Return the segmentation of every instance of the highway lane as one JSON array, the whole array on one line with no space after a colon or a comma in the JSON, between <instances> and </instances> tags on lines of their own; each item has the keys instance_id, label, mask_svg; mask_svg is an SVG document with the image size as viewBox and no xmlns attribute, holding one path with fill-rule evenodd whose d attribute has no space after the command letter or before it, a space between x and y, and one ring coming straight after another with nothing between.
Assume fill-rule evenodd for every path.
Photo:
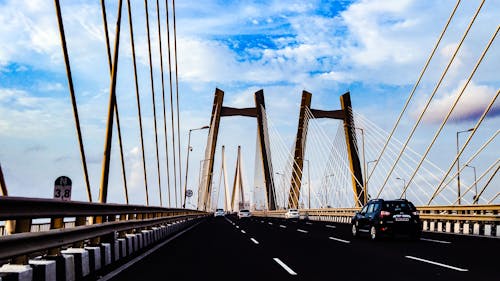
<instances>
[{"instance_id":1,"label":"highway lane","mask_svg":"<svg viewBox=\"0 0 500 281\"><path fill-rule=\"evenodd\" d=\"M290 221L279 219L254 217L250 219L240 220L229 215L227 218L211 218L138 262L132 267L125 269L112 280L300 280L365 280L371 277L377 280L491 280L498 277L497 257L500 249L500 239L428 233L424 233L422 241L411 241L402 237L377 241L370 241L367 236L357 239L351 237L349 225L343 224L309 221Z\"/></svg>"}]
</instances>

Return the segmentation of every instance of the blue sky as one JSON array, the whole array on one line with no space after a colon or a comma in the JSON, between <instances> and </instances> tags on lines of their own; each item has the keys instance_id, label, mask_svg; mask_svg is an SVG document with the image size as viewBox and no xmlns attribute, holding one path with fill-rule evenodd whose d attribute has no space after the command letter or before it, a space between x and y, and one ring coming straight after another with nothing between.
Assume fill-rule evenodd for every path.
<instances>
[{"instance_id":1,"label":"blue sky","mask_svg":"<svg viewBox=\"0 0 500 281\"><path fill-rule=\"evenodd\" d=\"M313 108L334 109L339 108L339 95L350 90L354 109L387 131L391 129L439 34L454 6L456 1L382 1L176 1L180 92L182 167L184 176L187 130L208 124L215 86L226 91L225 103L229 106L253 107L253 91L264 89L269 117L289 146L293 143L302 89L313 93ZM26 1L0 0L0 159L11 196L51 197L53 182L59 175L69 175L74 181L73 199L85 201L86 197L53 2L48 0ZM100 7L97 2L80 0L61 2L92 187L94 199L98 194L108 96L109 78ZM461 86L499 22L500 9L495 1L487 1L437 95L410 145L419 152L423 151ZM500 59L499 43L495 42L477 73L429 159L445 171L454 156L455 132L473 125L499 87L497 64ZM124 6L117 93L121 119L129 187L133 203L144 204L141 157L126 10ZM404 140L480 1L462 1L461 5L402 122L396 137ZM144 9L142 1L132 1L144 123L150 198L158 205L156 166L152 114L152 102L149 83ZM242 145L248 185L252 186L255 154L255 120L234 117L223 122L218 145L225 144L231 184L237 145ZM165 158L155 1L150 1L150 18L155 68L155 87L161 158ZM188 185L195 190L200 160L203 156L206 131L193 132ZM498 129L500 106L497 101L465 155L470 155ZM115 130L112 155L109 202L124 202ZM498 158L499 145L497 140L474 162L480 173ZM116 1L107 1L109 31L113 41L116 17ZM165 2L161 4L164 51L166 53ZM325 125L326 132L334 134L337 124L333 122ZM499 185L497 179L488 194L496 194ZM162 175L162 188L165 193L166 179ZM167 123L171 113L167 103Z\"/></svg>"}]
</instances>

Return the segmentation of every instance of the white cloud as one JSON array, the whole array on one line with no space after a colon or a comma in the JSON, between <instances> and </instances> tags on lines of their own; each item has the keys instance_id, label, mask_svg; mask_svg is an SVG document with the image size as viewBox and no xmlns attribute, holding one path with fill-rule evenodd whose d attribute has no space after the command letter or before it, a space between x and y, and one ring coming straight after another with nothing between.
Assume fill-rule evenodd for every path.
<instances>
[{"instance_id":1,"label":"white cloud","mask_svg":"<svg viewBox=\"0 0 500 281\"><path fill-rule=\"evenodd\" d=\"M450 117L450 121L466 121L470 120L475 121L481 116L496 93L495 88L489 86L476 84L472 81L466 89ZM424 122L431 123L441 123L442 121L448 113L463 88L465 81L462 81L455 89L442 95L431 103L423 118ZM490 111L489 116L494 116L500 114L500 103L496 102ZM424 105L420 105L413 113L414 118L422 111Z\"/></svg>"}]
</instances>

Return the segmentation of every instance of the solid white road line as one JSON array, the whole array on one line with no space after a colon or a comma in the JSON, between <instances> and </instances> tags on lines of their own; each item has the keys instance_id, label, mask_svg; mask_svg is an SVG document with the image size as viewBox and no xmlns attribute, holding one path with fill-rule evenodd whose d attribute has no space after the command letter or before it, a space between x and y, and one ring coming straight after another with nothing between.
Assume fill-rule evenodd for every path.
<instances>
[{"instance_id":1,"label":"solid white road line","mask_svg":"<svg viewBox=\"0 0 500 281\"><path fill-rule=\"evenodd\" d=\"M300 229L297 229L297 231L304 233L308 233L308 231Z\"/></svg>"},{"instance_id":2,"label":"solid white road line","mask_svg":"<svg viewBox=\"0 0 500 281\"><path fill-rule=\"evenodd\" d=\"M432 242L446 244L451 244L451 242L447 241L437 240L424 238L420 238L420 240Z\"/></svg>"},{"instance_id":3,"label":"solid white road line","mask_svg":"<svg viewBox=\"0 0 500 281\"><path fill-rule=\"evenodd\" d=\"M464 272L469 270L452 266L436 262L420 258L411 256L404 256L407 258L432 264L447 268L449 268L457 271L461 271Z\"/></svg>"},{"instance_id":4,"label":"solid white road line","mask_svg":"<svg viewBox=\"0 0 500 281\"><path fill-rule=\"evenodd\" d=\"M297 273L295 272L289 267L278 258L273 258L275 262L279 264L282 267L291 275L297 275Z\"/></svg>"},{"instance_id":5,"label":"solid white road line","mask_svg":"<svg viewBox=\"0 0 500 281\"><path fill-rule=\"evenodd\" d=\"M286 228L286 226L284 225L280 225L281 228Z\"/></svg>"},{"instance_id":6,"label":"solid white road line","mask_svg":"<svg viewBox=\"0 0 500 281\"><path fill-rule=\"evenodd\" d=\"M246 232L243 230L240 231L245 234Z\"/></svg>"},{"instance_id":7,"label":"solid white road line","mask_svg":"<svg viewBox=\"0 0 500 281\"><path fill-rule=\"evenodd\" d=\"M331 228L336 228L336 226L330 225L326 225L326 227Z\"/></svg>"},{"instance_id":8,"label":"solid white road line","mask_svg":"<svg viewBox=\"0 0 500 281\"><path fill-rule=\"evenodd\" d=\"M345 243L350 243L350 241L337 238L333 237L329 237L329 239Z\"/></svg>"},{"instance_id":9,"label":"solid white road line","mask_svg":"<svg viewBox=\"0 0 500 281\"><path fill-rule=\"evenodd\" d=\"M251 241L256 244L259 244L259 242L253 238L250 238Z\"/></svg>"}]
</instances>

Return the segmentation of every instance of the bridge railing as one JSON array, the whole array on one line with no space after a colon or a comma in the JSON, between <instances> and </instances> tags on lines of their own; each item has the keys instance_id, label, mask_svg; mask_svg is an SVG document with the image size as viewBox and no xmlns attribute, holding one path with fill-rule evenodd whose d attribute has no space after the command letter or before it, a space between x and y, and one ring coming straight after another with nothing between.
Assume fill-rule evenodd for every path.
<instances>
[{"instance_id":1,"label":"bridge railing","mask_svg":"<svg viewBox=\"0 0 500 281\"><path fill-rule=\"evenodd\" d=\"M417 209L423 222L423 230L426 231L461 234L474 235L495 236L500 237L500 205L458 205L456 206L418 206ZM324 208L322 209L299 209L300 217L311 220L337 222L340 223L350 223L351 219L360 208ZM286 210L277 210L273 211L255 211L253 215L281 218L285 218Z\"/></svg>"},{"instance_id":2,"label":"bridge railing","mask_svg":"<svg viewBox=\"0 0 500 281\"><path fill-rule=\"evenodd\" d=\"M91 203L70 201L66 202L58 200L15 197L0 197L0 222L4 223L0 230L4 235L0 237L0 260L9 260L19 264L19 257L25 257L20 259L21 263L26 263L27 255L35 254L60 253L60 248L75 247L82 247L86 245L98 244L105 241L110 242L131 233L139 233L144 230L199 218L207 216L207 213L195 210L179 209L133 205ZM35 223L41 218L51 222L41 223ZM10 233L6 233L8 228Z\"/></svg>"}]
</instances>

